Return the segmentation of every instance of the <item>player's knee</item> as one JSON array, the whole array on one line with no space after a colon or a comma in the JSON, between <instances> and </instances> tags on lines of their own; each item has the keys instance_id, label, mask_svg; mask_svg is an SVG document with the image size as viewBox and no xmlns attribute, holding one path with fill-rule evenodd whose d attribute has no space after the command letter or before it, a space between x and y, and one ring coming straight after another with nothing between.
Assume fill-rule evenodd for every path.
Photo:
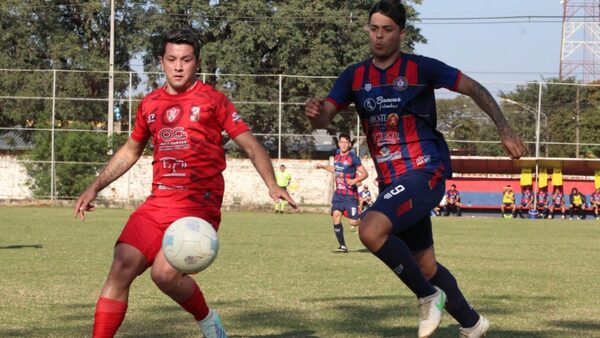
<instances>
[{"instance_id":1,"label":"player's knee","mask_svg":"<svg viewBox=\"0 0 600 338\"><path fill-rule=\"evenodd\" d=\"M177 287L180 274L173 269L169 269L158 266L153 266L151 272L151 278L155 285L162 291L167 293L171 290Z\"/></svg>"}]
</instances>

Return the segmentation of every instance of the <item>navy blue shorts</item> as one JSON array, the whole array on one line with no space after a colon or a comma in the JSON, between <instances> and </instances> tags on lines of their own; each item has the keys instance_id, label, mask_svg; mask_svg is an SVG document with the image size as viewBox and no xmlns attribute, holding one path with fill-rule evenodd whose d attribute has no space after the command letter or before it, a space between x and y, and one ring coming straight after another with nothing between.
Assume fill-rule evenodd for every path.
<instances>
[{"instance_id":1,"label":"navy blue shorts","mask_svg":"<svg viewBox=\"0 0 600 338\"><path fill-rule=\"evenodd\" d=\"M441 171L434 172L419 170L406 173L391 184L382 188L374 205L366 212L376 211L381 212L389 218L393 227L393 233L405 242L413 254L425 250L433 245L433 239L430 215L431 210L436 207L444 194L445 182Z\"/></svg>"},{"instance_id":2,"label":"navy blue shorts","mask_svg":"<svg viewBox=\"0 0 600 338\"><path fill-rule=\"evenodd\" d=\"M334 194L332 201L331 214L336 210L342 212L343 215L349 219L354 220L359 219L358 207L358 203L357 199L353 196L347 196L336 194Z\"/></svg>"}]
</instances>

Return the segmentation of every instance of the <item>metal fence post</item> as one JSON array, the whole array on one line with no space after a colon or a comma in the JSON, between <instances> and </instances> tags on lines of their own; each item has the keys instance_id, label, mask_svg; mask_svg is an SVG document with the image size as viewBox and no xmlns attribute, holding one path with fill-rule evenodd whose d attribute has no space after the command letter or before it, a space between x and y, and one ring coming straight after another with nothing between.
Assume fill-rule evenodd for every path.
<instances>
[{"instance_id":1,"label":"metal fence post","mask_svg":"<svg viewBox=\"0 0 600 338\"><path fill-rule=\"evenodd\" d=\"M55 177L56 173L55 162L55 124L56 90L56 76L57 72L55 68L53 71L52 103L51 131L51 164L50 181L51 179L50 186L50 199L53 200L55 199L56 181Z\"/></svg>"},{"instance_id":2,"label":"metal fence post","mask_svg":"<svg viewBox=\"0 0 600 338\"><path fill-rule=\"evenodd\" d=\"M277 77L279 77L279 88L278 109L278 160L281 160L282 137L282 106L283 108L282 99L282 76L281 74Z\"/></svg>"}]
</instances>

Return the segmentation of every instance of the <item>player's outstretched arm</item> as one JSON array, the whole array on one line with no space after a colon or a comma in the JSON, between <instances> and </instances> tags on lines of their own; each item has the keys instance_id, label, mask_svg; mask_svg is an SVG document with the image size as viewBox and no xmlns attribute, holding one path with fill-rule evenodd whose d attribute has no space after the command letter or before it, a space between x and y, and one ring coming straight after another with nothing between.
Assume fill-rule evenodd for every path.
<instances>
[{"instance_id":1,"label":"player's outstretched arm","mask_svg":"<svg viewBox=\"0 0 600 338\"><path fill-rule=\"evenodd\" d=\"M332 103L320 98L309 98L305 103L304 114L309 120L313 128L317 129L320 128L324 128L331 124L334 118L337 113L337 109Z\"/></svg>"},{"instance_id":2,"label":"player's outstretched arm","mask_svg":"<svg viewBox=\"0 0 600 338\"><path fill-rule=\"evenodd\" d=\"M527 153L527 147L521 138L511 128L496 101L486 88L476 81L464 74L463 73L456 91L472 98L477 105L492 119L498 130L501 140L503 146L508 155L513 159L518 159Z\"/></svg>"},{"instance_id":3,"label":"player's outstretched arm","mask_svg":"<svg viewBox=\"0 0 600 338\"><path fill-rule=\"evenodd\" d=\"M140 157L146 144L135 141L130 138L117 152L110 160L95 180L82 194L77 200L74 211L74 217L79 217L83 222L86 211L92 211L96 208L92 203L96 198L97 194L103 189L130 169Z\"/></svg>"},{"instance_id":4,"label":"player's outstretched arm","mask_svg":"<svg viewBox=\"0 0 600 338\"><path fill-rule=\"evenodd\" d=\"M281 198L287 201L293 208L297 208L297 204L291 197L288 192L277 185L273 168L270 157L262 145L259 143L251 132L244 132L235 138L234 140L246 153L259 174L269 189L269 193L272 199L276 202Z\"/></svg>"}]
</instances>

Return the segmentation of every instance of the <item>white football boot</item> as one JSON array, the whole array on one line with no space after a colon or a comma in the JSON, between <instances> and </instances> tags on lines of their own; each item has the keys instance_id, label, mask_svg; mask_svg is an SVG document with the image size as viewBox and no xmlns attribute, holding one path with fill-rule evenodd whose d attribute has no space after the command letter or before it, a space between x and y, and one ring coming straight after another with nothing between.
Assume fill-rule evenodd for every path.
<instances>
[{"instance_id":1,"label":"white football boot","mask_svg":"<svg viewBox=\"0 0 600 338\"><path fill-rule=\"evenodd\" d=\"M438 327L441 321L441 317L446 301L446 293L435 285L436 293L430 296L419 299L419 317L420 321L419 325L418 334L418 338L427 338L431 336Z\"/></svg>"},{"instance_id":2,"label":"white football boot","mask_svg":"<svg viewBox=\"0 0 600 338\"><path fill-rule=\"evenodd\" d=\"M469 328L460 328L460 333L459 338L479 338L485 336L489 328L489 321L484 317L480 315L480 317L478 321L473 327Z\"/></svg>"},{"instance_id":3,"label":"white football boot","mask_svg":"<svg viewBox=\"0 0 600 338\"><path fill-rule=\"evenodd\" d=\"M210 310L208 316L204 319L198 322L198 324L202 333L204 338L228 338L224 330L220 317L216 311Z\"/></svg>"}]
</instances>

